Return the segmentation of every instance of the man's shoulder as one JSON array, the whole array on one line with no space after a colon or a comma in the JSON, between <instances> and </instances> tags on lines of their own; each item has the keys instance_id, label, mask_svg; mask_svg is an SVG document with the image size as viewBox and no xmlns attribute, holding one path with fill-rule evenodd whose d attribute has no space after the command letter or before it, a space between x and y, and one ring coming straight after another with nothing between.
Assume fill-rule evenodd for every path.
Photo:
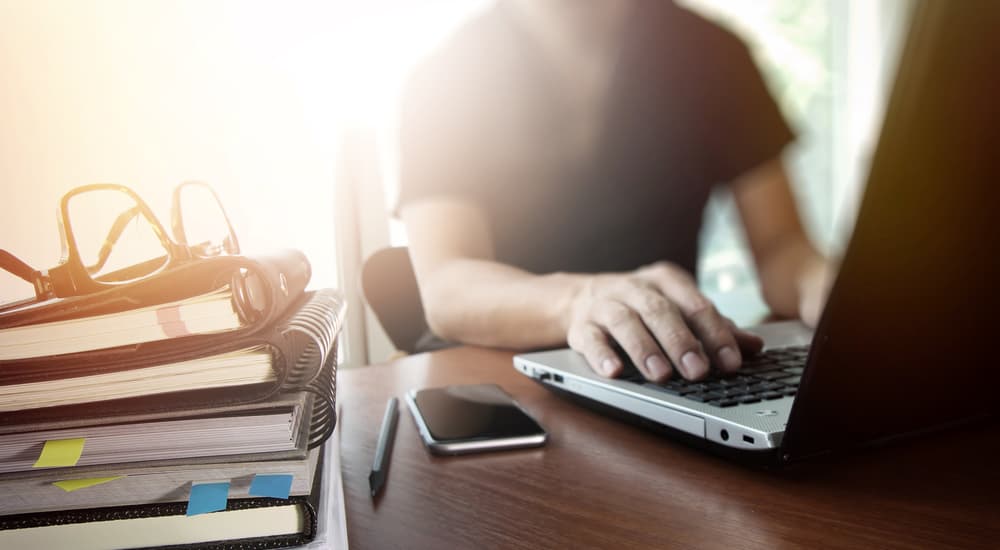
<instances>
[{"instance_id":1,"label":"man's shoulder","mask_svg":"<svg viewBox=\"0 0 1000 550\"><path fill-rule=\"evenodd\" d=\"M688 42L687 46L692 48L691 52L697 52L701 56L726 56L739 51L748 49L745 42L724 23L690 7L672 6L669 10L669 34Z\"/></svg>"},{"instance_id":2,"label":"man's shoulder","mask_svg":"<svg viewBox=\"0 0 1000 550\"><path fill-rule=\"evenodd\" d=\"M406 79L404 90L406 96L428 92L439 99L443 94L459 96L485 91L493 88L490 78L497 73L499 66L509 60L513 38L502 12L493 7L475 15L460 25L444 40L421 60Z\"/></svg>"}]
</instances>

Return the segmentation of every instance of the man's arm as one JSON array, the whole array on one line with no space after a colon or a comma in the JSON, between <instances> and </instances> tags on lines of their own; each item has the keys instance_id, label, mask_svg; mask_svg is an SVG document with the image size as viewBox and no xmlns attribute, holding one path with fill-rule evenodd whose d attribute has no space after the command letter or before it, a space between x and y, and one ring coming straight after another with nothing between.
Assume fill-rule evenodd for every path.
<instances>
[{"instance_id":1,"label":"man's arm","mask_svg":"<svg viewBox=\"0 0 1000 550\"><path fill-rule=\"evenodd\" d=\"M433 198L407 204L401 212L410 240L410 250L429 324L439 336L464 343L520 349L568 345L582 353L597 372L614 377L624 367L611 342L617 343L648 379L660 381L668 378L676 367L689 380L706 375L710 361L729 371L741 365L741 350L754 351L763 344L758 338L737 329L699 292L692 276L675 266L663 262L625 273L585 274L556 273L537 275L495 261L491 231L483 212L473 204L457 198Z\"/></svg>"},{"instance_id":2,"label":"man's arm","mask_svg":"<svg viewBox=\"0 0 1000 550\"><path fill-rule=\"evenodd\" d=\"M833 266L813 246L803 230L786 172L780 159L773 159L748 172L735 181L732 186L734 197L740 213L757 267L764 298L774 313L783 317L800 318L812 327L818 322L833 275Z\"/></svg>"},{"instance_id":3,"label":"man's arm","mask_svg":"<svg viewBox=\"0 0 1000 550\"><path fill-rule=\"evenodd\" d=\"M583 281L583 276L560 273L538 276L495 261L492 235L484 215L479 208L467 201L444 197L424 200L403 207L401 215L407 229L411 255L429 325L436 334L449 340L478 345L522 349L562 345L566 338L565 319L573 296Z\"/></svg>"}]
</instances>

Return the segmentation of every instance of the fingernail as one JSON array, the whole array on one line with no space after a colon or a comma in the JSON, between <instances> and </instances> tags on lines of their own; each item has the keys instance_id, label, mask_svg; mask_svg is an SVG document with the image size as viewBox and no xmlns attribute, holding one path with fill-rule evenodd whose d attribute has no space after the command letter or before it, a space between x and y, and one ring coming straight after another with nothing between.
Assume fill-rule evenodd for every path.
<instances>
[{"instance_id":1,"label":"fingernail","mask_svg":"<svg viewBox=\"0 0 1000 550\"><path fill-rule=\"evenodd\" d=\"M741 357L738 351L730 346L725 346L718 351L718 357L722 367L727 370L736 370L741 364Z\"/></svg>"},{"instance_id":2,"label":"fingernail","mask_svg":"<svg viewBox=\"0 0 1000 550\"><path fill-rule=\"evenodd\" d=\"M601 362L600 366L602 371L604 375L610 376L614 373L617 367L616 361L610 358L606 358Z\"/></svg>"},{"instance_id":3,"label":"fingernail","mask_svg":"<svg viewBox=\"0 0 1000 550\"><path fill-rule=\"evenodd\" d=\"M698 354L692 351L688 351L682 358L682 364L687 378L692 379L700 377L707 372L708 366L703 358Z\"/></svg>"},{"instance_id":4,"label":"fingernail","mask_svg":"<svg viewBox=\"0 0 1000 550\"><path fill-rule=\"evenodd\" d=\"M658 355L651 355L646 359L645 363L648 373L655 379L660 379L666 377L670 371L670 367L667 363L664 358Z\"/></svg>"}]
</instances>

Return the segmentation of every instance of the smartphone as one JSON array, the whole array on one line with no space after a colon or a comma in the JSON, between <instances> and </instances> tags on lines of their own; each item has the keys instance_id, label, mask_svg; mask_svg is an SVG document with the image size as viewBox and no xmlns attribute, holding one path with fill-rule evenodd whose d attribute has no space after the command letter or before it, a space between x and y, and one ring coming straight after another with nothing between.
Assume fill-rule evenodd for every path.
<instances>
[{"instance_id":1,"label":"smartphone","mask_svg":"<svg viewBox=\"0 0 1000 550\"><path fill-rule=\"evenodd\" d=\"M499 386L492 384L460 385L409 391L406 400L427 449L436 454L461 454L494 450L541 446L548 439L545 430L530 416Z\"/></svg>"}]
</instances>

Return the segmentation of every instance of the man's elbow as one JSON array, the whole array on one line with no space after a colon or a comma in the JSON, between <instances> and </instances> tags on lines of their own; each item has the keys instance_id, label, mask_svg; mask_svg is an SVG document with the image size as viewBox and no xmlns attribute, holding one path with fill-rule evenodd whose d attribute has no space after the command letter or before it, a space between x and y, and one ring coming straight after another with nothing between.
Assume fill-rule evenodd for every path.
<instances>
[{"instance_id":1,"label":"man's elbow","mask_svg":"<svg viewBox=\"0 0 1000 550\"><path fill-rule=\"evenodd\" d=\"M422 291L424 314L429 328L434 334L443 339L455 342L465 342L467 337L463 329L462 314L453 293L443 292L431 286Z\"/></svg>"}]
</instances>

